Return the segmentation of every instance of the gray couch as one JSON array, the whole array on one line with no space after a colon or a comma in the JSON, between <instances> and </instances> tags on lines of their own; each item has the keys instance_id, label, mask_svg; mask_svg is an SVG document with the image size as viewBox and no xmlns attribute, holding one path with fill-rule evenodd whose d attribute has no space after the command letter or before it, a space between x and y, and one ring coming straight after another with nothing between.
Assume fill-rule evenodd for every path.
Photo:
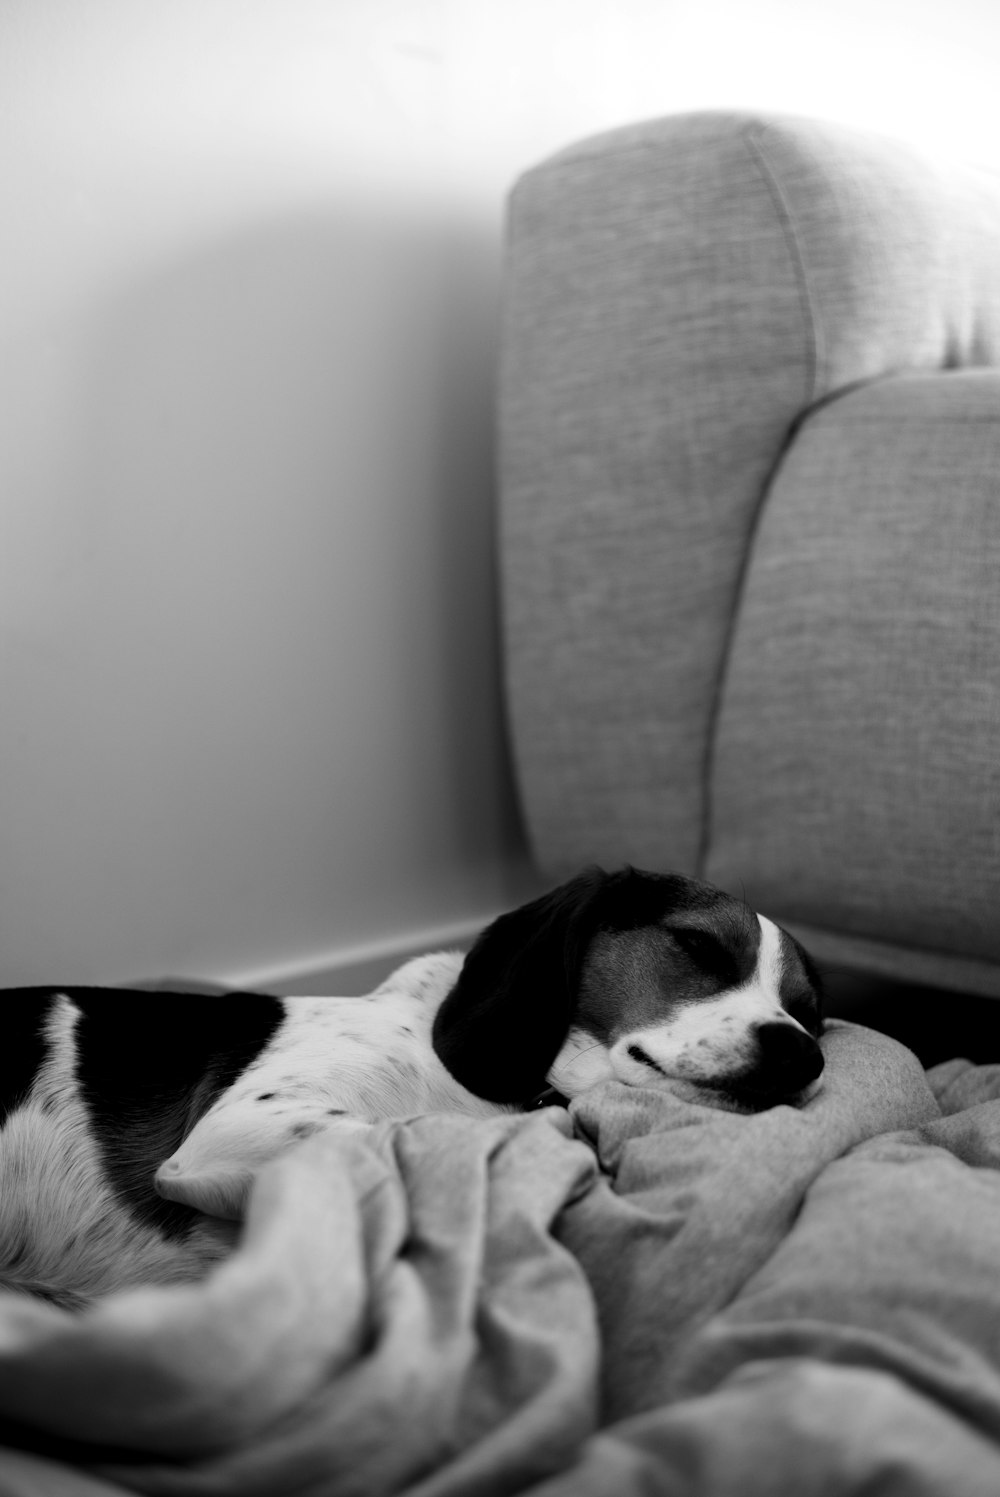
<instances>
[{"instance_id":1,"label":"gray couch","mask_svg":"<svg viewBox=\"0 0 1000 1497\"><path fill-rule=\"evenodd\" d=\"M527 173L512 195L501 399L502 576L509 717L526 820L539 864L555 878L589 860L689 871L735 891L798 932L822 962L973 994L1000 995L1000 179L890 141L807 120L708 112L639 125L583 142Z\"/></svg>"}]
</instances>

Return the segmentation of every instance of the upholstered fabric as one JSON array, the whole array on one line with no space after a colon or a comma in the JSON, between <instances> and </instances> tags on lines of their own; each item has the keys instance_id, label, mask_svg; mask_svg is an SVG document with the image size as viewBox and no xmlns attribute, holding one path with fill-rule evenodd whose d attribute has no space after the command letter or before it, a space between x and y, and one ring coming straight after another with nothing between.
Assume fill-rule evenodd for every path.
<instances>
[{"instance_id":1,"label":"upholstered fabric","mask_svg":"<svg viewBox=\"0 0 1000 1497\"><path fill-rule=\"evenodd\" d=\"M834 911L838 929L880 941L1000 961L1000 370L891 378L858 389L820 408L807 420L772 485L754 542L721 698L711 789L712 825L707 875L724 885L743 881L752 900L790 920L825 927Z\"/></svg>"},{"instance_id":2,"label":"upholstered fabric","mask_svg":"<svg viewBox=\"0 0 1000 1497\"><path fill-rule=\"evenodd\" d=\"M501 548L509 711L525 815L540 864L555 876L591 859L681 869L761 891L773 908L853 942L879 941L891 968L899 951L971 965L969 985L999 991L1000 946L985 911L997 891L997 845L989 824L998 783L988 748L1000 687L986 664L998 623L987 579L996 467L997 384L955 372L1000 366L1000 178L842 127L754 115L701 113L637 126L582 143L527 174L513 192L501 396ZM793 619L832 620L806 630L794 659L796 690L788 697L767 664L792 669L779 592L798 572L783 560L786 544L813 561L810 581L792 588ZM794 696L813 716L784 747L756 703L792 713ZM880 664L865 655L872 630L898 605ZM945 409L977 391L976 414L959 435ZM866 492L849 462L841 406L863 466L876 469ZM892 394L890 376L930 374L923 395ZM886 567L885 592L864 564L877 540ZM793 762L795 785L762 784ZM910 765L917 771L909 811L900 798ZM983 888L975 910L964 908L966 881ZM906 829L885 861L877 844ZM923 398L930 426L904 407ZM925 607L939 620L910 630ZM735 677L750 668L756 695ZM871 395L874 426L859 418ZM948 508L954 486L961 531ZM804 480L800 517L792 488ZM908 567L922 583L907 591Z\"/></svg>"},{"instance_id":3,"label":"upholstered fabric","mask_svg":"<svg viewBox=\"0 0 1000 1497\"><path fill-rule=\"evenodd\" d=\"M714 692L753 512L787 430L808 397L813 373L793 255L769 191L739 130L710 119L680 132L687 148L670 150L677 127L617 138L559 158L522 182L513 197L501 421L505 599L510 694L529 821L542 861L562 869L594 856L656 864L667 847L674 867L693 869L701 837L701 785ZM721 237L716 228L731 211L734 231Z\"/></svg>"}]
</instances>

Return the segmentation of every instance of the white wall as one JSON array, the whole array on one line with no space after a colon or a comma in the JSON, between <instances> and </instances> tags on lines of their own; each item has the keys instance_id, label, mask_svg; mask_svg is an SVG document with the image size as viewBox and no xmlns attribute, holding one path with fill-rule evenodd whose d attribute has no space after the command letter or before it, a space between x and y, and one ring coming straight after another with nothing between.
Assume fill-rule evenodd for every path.
<instances>
[{"instance_id":1,"label":"white wall","mask_svg":"<svg viewBox=\"0 0 1000 1497\"><path fill-rule=\"evenodd\" d=\"M992 0L764 0L0 0L0 981L117 981L171 970L247 981L458 934L531 888L502 745L491 583L490 381L501 197L516 171L572 138L635 118L690 108L749 105L826 115L930 140L979 158L997 154L1000 9Z\"/></svg>"}]
</instances>

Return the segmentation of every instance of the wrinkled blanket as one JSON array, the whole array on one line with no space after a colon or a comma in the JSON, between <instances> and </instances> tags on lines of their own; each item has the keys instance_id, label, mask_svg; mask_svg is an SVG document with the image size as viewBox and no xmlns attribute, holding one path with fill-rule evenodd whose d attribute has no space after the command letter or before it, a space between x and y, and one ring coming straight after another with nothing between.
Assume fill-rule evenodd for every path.
<instances>
[{"instance_id":1,"label":"wrinkled blanket","mask_svg":"<svg viewBox=\"0 0 1000 1497\"><path fill-rule=\"evenodd\" d=\"M636 1497L648 1493L744 1497L869 1492L960 1497L1000 1493L1000 1067L951 1062L926 1075L909 1050L870 1030L837 1022L823 1039L827 1065L820 1092L802 1108L779 1107L747 1118L653 1091L606 1083L564 1109L486 1120L437 1115L316 1136L264 1170L255 1188L238 1252L201 1285L123 1292L79 1315L0 1295L0 1491L3 1497L107 1497L124 1492L170 1497L377 1497L470 1497L531 1492L534 1497Z\"/></svg>"}]
</instances>

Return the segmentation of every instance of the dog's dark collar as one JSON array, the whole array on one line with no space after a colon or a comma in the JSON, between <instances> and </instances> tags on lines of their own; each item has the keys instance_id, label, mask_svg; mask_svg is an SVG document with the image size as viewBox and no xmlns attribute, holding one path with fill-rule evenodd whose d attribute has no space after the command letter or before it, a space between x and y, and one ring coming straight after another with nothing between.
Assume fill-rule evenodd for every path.
<instances>
[{"instance_id":1,"label":"dog's dark collar","mask_svg":"<svg viewBox=\"0 0 1000 1497\"><path fill-rule=\"evenodd\" d=\"M550 1087L542 1091L526 1104L525 1110L535 1110L550 1106L559 1106L564 1107L568 1106L568 1099L554 1088Z\"/></svg>"}]
</instances>

